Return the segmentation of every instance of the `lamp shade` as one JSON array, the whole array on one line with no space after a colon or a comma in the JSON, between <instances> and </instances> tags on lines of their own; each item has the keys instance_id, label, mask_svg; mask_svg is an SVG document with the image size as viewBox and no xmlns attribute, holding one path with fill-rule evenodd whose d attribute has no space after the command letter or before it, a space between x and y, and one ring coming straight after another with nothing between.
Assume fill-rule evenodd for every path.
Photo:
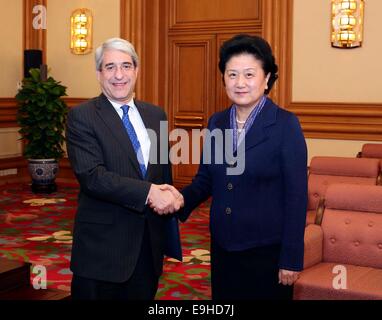
<instances>
[{"instance_id":1,"label":"lamp shade","mask_svg":"<svg viewBox=\"0 0 382 320\"><path fill-rule=\"evenodd\" d=\"M71 16L71 41L70 46L72 54L87 54L91 52L92 48L92 27L93 19L92 14L90 10L85 8L81 8L74 11Z\"/></svg>"},{"instance_id":2,"label":"lamp shade","mask_svg":"<svg viewBox=\"0 0 382 320\"><path fill-rule=\"evenodd\" d=\"M364 6L364 0L331 0L331 43L333 47L342 48L353 48L362 46L363 34Z\"/></svg>"}]
</instances>

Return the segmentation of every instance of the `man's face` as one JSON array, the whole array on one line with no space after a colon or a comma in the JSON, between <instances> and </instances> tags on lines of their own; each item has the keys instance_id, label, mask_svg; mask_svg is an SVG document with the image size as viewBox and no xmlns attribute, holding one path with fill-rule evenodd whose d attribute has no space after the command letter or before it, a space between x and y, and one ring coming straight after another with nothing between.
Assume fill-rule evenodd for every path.
<instances>
[{"instance_id":1,"label":"man's face","mask_svg":"<svg viewBox=\"0 0 382 320\"><path fill-rule=\"evenodd\" d=\"M100 71L97 71L97 78L99 82L103 93L112 101L124 104L132 99L138 74L138 67L135 67L131 56L119 50L110 49L105 51Z\"/></svg>"}]
</instances>

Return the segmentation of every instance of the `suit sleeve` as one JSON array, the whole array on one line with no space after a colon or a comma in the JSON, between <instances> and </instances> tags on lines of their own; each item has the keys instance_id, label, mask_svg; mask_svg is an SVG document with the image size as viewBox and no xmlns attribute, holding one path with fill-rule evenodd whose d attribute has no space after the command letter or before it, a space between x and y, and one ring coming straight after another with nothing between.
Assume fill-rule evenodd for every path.
<instances>
[{"instance_id":1,"label":"suit sleeve","mask_svg":"<svg viewBox=\"0 0 382 320\"><path fill-rule=\"evenodd\" d=\"M282 240L279 267L286 270L299 271L303 269L304 243L304 235L306 219L307 201L307 152L306 143L298 120L296 116L292 114L287 119L284 129L282 148L282 167L284 186L284 216Z\"/></svg>"},{"instance_id":2,"label":"suit sleeve","mask_svg":"<svg viewBox=\"0 0 382 320\"><path fill-rule=\"evenodd\" d=\"M178 216L181 221L185 222L194 209L209 198L212 193L212 177L209 170L209 165L203 163L204 156L202 155L200 162L199 168L197 173L194 177L191 184L182 189L181 192L184 198L184 207L179 211ZM212 117L211 117L208 124L208 129L211 130ZM203 149L203 154L205 151L205 146Z\"/></svg>"},{"instance_id":3,"label":"suit sleeve","mask_svg":"<svg viewBox=\"0 0 382 320\"><path fill-rule=\"evenodd\" d=\"M168 161L168 163L166 164L162 164L163 166L163 183L171 185L173 184L172 169L171 161L169 159L169 149L168 147L166 157L165 157ZM169 136L167 135L164 137L160 136L161 141L161 145L164 144L169 141ZM165 121L167 122L168 120L165 112L163 112L162 115L162 120L160 121ZM160 152L162 152L162 149L160 149Z\"/></svg>"},{"instance_id":4,"label":"suit sleeve","mask_svg":"<svg viewBox=\"0 0 382 320\"><path fill-rule=\"evenodd\" d=\"M138 212L144 212L146 200L151 184L148 182L132 178L124 177L115 172L108 171L104 163L101 149L96 136L89 123L91 120L81 108L75 108L70 111L68 115L66 136L68 156L75 174L79 182L82 191L92 197L100 200L118 204Z\"/></svg>"}]
</instances>

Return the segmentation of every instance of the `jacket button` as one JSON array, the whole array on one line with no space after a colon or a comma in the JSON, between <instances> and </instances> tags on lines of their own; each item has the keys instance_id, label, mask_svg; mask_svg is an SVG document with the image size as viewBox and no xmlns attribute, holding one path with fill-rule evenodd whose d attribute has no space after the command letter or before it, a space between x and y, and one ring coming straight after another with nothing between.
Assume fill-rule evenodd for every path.
<instances>
[{"instance_id":1,"label":"jacket button","mask_svg":"<svg viewBox=\"0 0 382 320\"><path fill-rule=\"evenodd\" d=\"M369 227L373 227L374 224L371 220L368 225Z\"/></svg>"},{"instance_id":2,"label":"jacket button","mask_svg":"<svg viewBox=\"0 0 382 320\"><path fill-rule=\"evenodd\" d=\"M379 249L382 249L382 243L379 243L378 246Z\"/></svg>"},{"instance_id":3,"label":"jacket button","mask_svg":"<svg viewBox=\"0 0 382 320\"><path fill-rule=\"evenodd\" d=\"M350 219L346 219L345 222L345 224L350 224L351 223Z\"/></svg>"},{"instance_id":4,"label":"jacket button","mask_svg":"<svg viewBox=\"0 0 382 320\"><path fill-rule=\"evenodd\" d=\"M330 241L330 242L334 244L336 241L336 239L335 238L331 238Z\"/></svg>"},{"instance_id":5,"label":"jacket button","mask_svg":"<svg viewBox=\"0 0 382 320\"><path fill-rule=\"evenodd\" d=\"M227 188L228 190L232 190L233 188L233 184L232 183L228 183Z\"/></svg>"},{"instance_id":6,"label":"jacket button","mask_svg":"<svg viewBox=\"0 0 382 320\"><path fill-rule=\"evenodd\" d=\"M232 211L230 207L227 207L225 210L226 214L229 215L233 212Z\"/></svg>"},{"instance_id":7,"label":"jacket button","mask_svg":"<svg viewBox=\"0 0 382 320\"><path fill-rule=\"evenodd\" d=\"M358 247L360 243L359 241L355 241L354 244L357 248Z\"/></svg>"}]
</instances>

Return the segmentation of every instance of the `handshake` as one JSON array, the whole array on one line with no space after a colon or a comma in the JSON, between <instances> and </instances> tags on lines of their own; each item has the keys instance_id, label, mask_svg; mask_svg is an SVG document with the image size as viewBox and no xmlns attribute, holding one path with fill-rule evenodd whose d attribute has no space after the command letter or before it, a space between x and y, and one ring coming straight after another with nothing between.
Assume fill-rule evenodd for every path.
<instances>
[{"instance_id":1,"label":"handshake","mask_svg":"<svg viewBox=\"0 0 382 320\"><path fill-rule=\"evenodd\" d=\"M177 211L184 206L184 199L181 193L174 187L170 185L166 184L158 185L152 184L149 191L148 198L148 205L157 213L161 215L164 214L173 213Z\"/></svg>"}]
</instances>

